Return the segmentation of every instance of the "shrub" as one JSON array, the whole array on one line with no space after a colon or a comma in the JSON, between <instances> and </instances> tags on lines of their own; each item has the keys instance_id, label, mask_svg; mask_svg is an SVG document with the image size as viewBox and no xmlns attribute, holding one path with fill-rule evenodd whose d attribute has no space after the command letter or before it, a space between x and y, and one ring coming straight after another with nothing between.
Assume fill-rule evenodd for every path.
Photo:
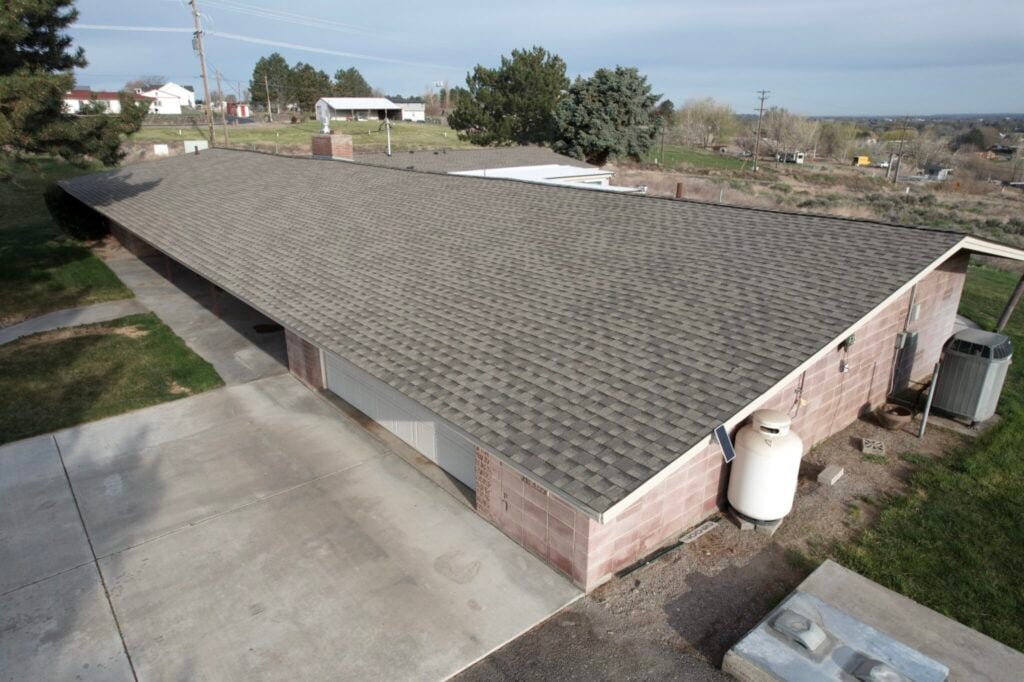
<instances>
[{"instance_id":1,"label":"shrub","mask_svg":"<svg viewBox=\"0 0 1024 682\"><path fill-rule=\"evenodd\" d=\"M93 240L102 238L109 233L109 223L106 218L65 191L55 183L48 186L44 193L44 199L48 210L55 224L62 230L75 239L84 240Z\"/></svg>"}]
</instances>

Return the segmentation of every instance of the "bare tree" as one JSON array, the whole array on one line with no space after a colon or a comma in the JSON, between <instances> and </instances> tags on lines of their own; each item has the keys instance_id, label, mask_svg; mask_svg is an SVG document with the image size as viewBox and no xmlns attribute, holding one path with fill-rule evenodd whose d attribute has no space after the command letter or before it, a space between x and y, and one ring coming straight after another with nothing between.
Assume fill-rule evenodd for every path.
<instances>
[{"instance_id":1,"label":"bare tree","mask_svg":"<svg viewBox=\"0 0 1024 682\"><path fill-rule=\"evenodd\" d=\"M905 141L905 154L913 158L918 166L925 168L939 164L946 164L950 162L951 156L949 141L930 129L916 136Z\"/></svg>"},{"instance_id":2,"label":"bare tree","mask_svg":"<svg viewBox=\"0 0 1024 682\"><path fill-rule=\"evenodd\" d=\"M806 150L812 145L814 140L817 124L802 117L795 115L780 107L772 107L765 112L763 121L764 141L777 154Z\"/></svg>"},{"instance_id":3,"label":"bare tree","mask_svg":"<svg viewBox=\"0 0 1024 682\"><path fill-rule=\"evenodd\" d=\"M676 115L685 141L703 147L707 147L726 138L735 133L738 128L737 120L731 107L726 104L717 102L711 98L687 101Z\"/></svg>"},{"instance_id":4,"label":"bare tree","mask_svg":"<svg viewBox=\"0 0 1024 682\"><path fill-rule=\"evenodd\" d=\"M854 139L856 129L853 124L833 121L824 121L818 126L815 144L818 152L822 155L834 159L845 159L848 155Z\"/></svg>"},{"instance_id":5,"label":"bare tree","mask_svg":"<svg viewBox=\"0 0 1024 682\"><path fill-rule=\"evenodd\" d=\"M147 91L159 88L168 82L165 76L159 75L145 75L133 80L126 82L123 89L128 92L134 92L137 90Z\"/></svg>"}]
</instances>

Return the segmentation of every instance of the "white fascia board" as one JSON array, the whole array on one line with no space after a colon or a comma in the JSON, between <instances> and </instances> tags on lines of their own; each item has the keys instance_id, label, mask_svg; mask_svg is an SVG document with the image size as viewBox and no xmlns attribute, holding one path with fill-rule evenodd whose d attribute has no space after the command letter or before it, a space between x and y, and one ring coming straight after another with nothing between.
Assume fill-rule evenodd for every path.
<instances>
[{"instance_id":1,"label":"white fascia board","mask_svg":"<svg viewBox=\"0 0 1024 682\"><path fill-rule=\"evenodd\" d=\"M839 343L848 337L867 320L876 315L958 252L967 248L965 244L970 238L964 238L936 259L923 270L837 336L831 341L725 422L726 429L730 431L772 397L774 393L798 377L816 362L835 350ZM711 444L713 435L709 435L599 516L596 520L603 524L612 521L620 514L691 460Z\"/></svg>"},{"instance_id":2,"label":"white fascia board","mask_svg":"<svg viewBox=\"0 0 1024 682\"><path fill-rule=\"evenodd\" d=\"M990 256L1010 259L1018 261L1024 261L1024 250L1019 249L974 237L966 237L963 242L963 248L972 252Z\"/></svg>"}]
</instances>

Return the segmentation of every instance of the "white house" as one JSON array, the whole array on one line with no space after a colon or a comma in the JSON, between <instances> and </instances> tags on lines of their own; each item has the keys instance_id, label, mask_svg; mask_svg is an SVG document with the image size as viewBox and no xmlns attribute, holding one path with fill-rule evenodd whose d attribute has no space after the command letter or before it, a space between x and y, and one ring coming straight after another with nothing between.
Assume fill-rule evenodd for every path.
<instances>
[{"instance_id":1,"label":"white house","mask_svg":"<svg viewBox=\"0 0 1024 682\"><path fill-rule=\"evenodd\" d=\"M340 97L323 97L316 102L315 108L317 119L360 121L379 120L389 119L394 120L402 117L402 107L385 98L376 97L362 98Z\"/></svg>"},{"instance_id":2,"label":"white house","mask_svg":"<svg viewBox=\"0 0 1024 682\"><path fill-rule=\"evenodd\" d=\"M145 91L139 90L135 92L145 97L151 98L153 102L150 107L150 112L156 114L182 114L182 107L195 107L196 103L194 90L189 86L182 86L172 82L167 83L156 89Z\"/></svg>"},{"instance_id":3,"label":"white house","mask_svg":"<svg viewBox=\"0 0 1024 682\"><path fill-rule=\"evenodd\" d=\"M407 102L401 104L402 110L402 121L421 122L425 122L425 103L421 102Z\"/></svg>"},{"instance_id":4,"label":"white house","mask_svg":"<svg viewBox=\"0 0 1024 682\"><path fill-rule=\"evenodd\" d=\"M105 113L118 114L121 110L120 93L111 91L94 91L87 89L77 89L66 92L63 98L64 112L74 114L79 113L83 107L92 104L98 104L104 108ZM139 94L133 94L134 101L151 101L151 99Z\"/></svg>"}]
</instances>

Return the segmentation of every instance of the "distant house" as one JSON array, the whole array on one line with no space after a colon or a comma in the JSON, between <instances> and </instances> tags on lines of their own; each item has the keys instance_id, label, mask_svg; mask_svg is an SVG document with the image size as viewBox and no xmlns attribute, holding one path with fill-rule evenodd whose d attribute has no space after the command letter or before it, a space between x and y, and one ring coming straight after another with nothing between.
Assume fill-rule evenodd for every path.
<instances>
[{"instance_id":1,"label":"distant house","mask_svg":"<svg viewBox=\"0 0 1024 682\"><path fill-rule=\"evenodd\" d=\"M991 154L991 158L1012 158L1017 151L1017 146L1005 145L992 145L988 150Z\"/></svg>"},{"instance_id":2,"label":"distant house","mask_svg":"<svg viewBox=\"0 0 1024 682\"><path fill-rule=\"evenodd\" d=\"M853 163L852 165L860 167L861 166L869 166L871 162L869 157L865 155L859 155L853 157Z\"/></svg>"},{"instance_id":3,"label":"distant house","mask_svg":"<svg viewBox=\"0 0 1024 682\"><path fill-rule=\"evenodd\" d=\"M945 181L953 172L952 168L936 165L929 165L924 168L927 179L935 181Z\"/></svg>"},{"instance_id":4,"label":"distant house","mask_svg":"<svg viewBox=\"0 0 1024 682\"><path fill-rule=\"evenodd\" d=\"M402 117L402 121L419 122L425 122L425 103L414 101L401 101L395 103L401 105Z\"/></svg>"},{"instance_id":5,"label":"distant house","mask_svg":"<svg viewBox=\"0 0 1024 682\"><path fill-rule=\"evenodd\" d=\"M195 94L192 86L182 86L172 82L169 82L158 88L145 91L138 89L136 93L153 100L150 109L150 113L157 114L181 114L183 107L195 108L196 104Z\"/></svg>"},{"instance_id":6,"label":"distant house","mask_svg":"<svg viewBox=\"0 0 1024 682\"><path fill-rule=\"evenodd\" d=\"M252 112L250 105L246 103L232 102L226 102L226 114L229 116L233 116L237 118L251 118Z\"/></svg>"},{"instance_id":7,"label":"distant house","mask_svg":"<svg viewBox=\"0 0 1024 682\"><path fill-rule=\"evenodd\" d=\"M402 107L386 98L375 98L325 97L319 99L315 105L317 120L344 120L348 121L395 120L402 120Z\"/></svg>"},{"instance_id":8,"label":"distant house","mask_svg":"<svg viewBox=\"0 0 1024 682\"><path fill-rule=\"evenodd\" d=\"M794 151L796 152L786 152L778 154L778 160L787 163L803 164L805 161L805 152Z\"/></svg>"},{"instance_id":9,"label":"distant house","mask_svg":"<svg viewBox=\"0 0 1024 682\"><path fill-rule=\"evenodd\" d=\"M106 113L117 114L121 112L120 93L111 91L94 91L87 89L76 89L65 93L63 100L65 113L79 114L83 107L92 104L100 105ZM133 97L136 102L152 101L151 99L136 93Z\"/></svg>"}]
</instances>

